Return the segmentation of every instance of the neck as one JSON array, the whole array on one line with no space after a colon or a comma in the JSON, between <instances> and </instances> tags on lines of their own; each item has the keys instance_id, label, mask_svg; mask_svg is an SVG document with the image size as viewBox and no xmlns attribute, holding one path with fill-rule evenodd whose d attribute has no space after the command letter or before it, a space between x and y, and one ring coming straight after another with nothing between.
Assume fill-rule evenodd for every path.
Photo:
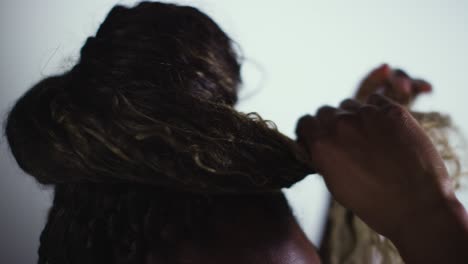
<instances>
[{"instance_id":1,"label":"neck","mask_svg":"<svg viewBox=\"0 0 468 264\"><path fill-rule=\"evenodd\" d=\"M204 225L199 227L198 235L192 236L188 239L181 240L174 244L174 254L177 258L179 263L224 263L228 264L249 263L293 264L308 263L319 263L317 255L313 246L308 240L294 218L282 193L275 194L260 194L240 196L218 196L214 198L212 207ZM160 263L161 257L156 248L149 258L148 263Z\"/></svg>"}]
</instances>

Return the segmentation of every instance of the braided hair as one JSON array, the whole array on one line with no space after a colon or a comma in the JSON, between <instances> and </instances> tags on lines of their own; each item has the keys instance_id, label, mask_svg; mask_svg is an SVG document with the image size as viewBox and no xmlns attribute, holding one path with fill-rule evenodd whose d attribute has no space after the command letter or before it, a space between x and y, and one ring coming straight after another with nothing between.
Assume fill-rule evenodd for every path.
<instances>
[{"instance_id":1,"label":"braided hair","mask_svg":"<svg viewBox=\"0 0 468 264\"><path fill-rule=\"evenodd\" d=\"M241 80L240 74L241 60L235 49L232 41L212 19L193 7L153 2L142 2L133 7L115 6L111 10L95 35L89 38L81 49L79 61L73 68L62 74L48 77L38 82L16 101L6 120L5 133L11 150L20 168L42 184L54 186L55 191L53 204L40 239L39 264L72 263L143 263L150 244L161 248L161 258L168 262L171 242L178 236L172 230L183 230L202 225L200 219L207 219L206 208L213 195L261 193L275 192L296 182L313 172L306 154L294 141L280 133L273 124L254 113L244 114L234 109ZM178 228L167 228L169 222Z\"/></svg>"}]
</instances>

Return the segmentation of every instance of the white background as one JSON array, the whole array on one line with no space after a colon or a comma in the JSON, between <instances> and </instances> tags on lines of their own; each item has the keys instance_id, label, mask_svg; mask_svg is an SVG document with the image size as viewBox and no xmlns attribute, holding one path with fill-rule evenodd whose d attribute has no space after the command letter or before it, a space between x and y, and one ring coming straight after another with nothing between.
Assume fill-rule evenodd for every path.
<instances>
[{"instance_id":1,"label":"white background","mask_svg":"<svg viewBox=\"0 0 468 264\"><path fill-rule=\"evenodd\" d=\"M420 99L416 105L417 110L435 110L451 114L455 122L466 132L468 128L466 120L468 93L467 75L468 49L468 1L461 0L389 1L364 0L338 1L290 0L286 1L262 0L201 0L197 1L177 1L199 7L215 19L228 34L239 43L247 60L243 70L245 83L238 108L242 111L255 111L276 123L281 131L293 138L296 119L307 112L312 113L323 104L335 105L344 98L351 96L360 79L370 70L384 62L404 69L413 76L425 78L433 84L435 92ZM0 111L2 117L18 96L43 77L68 68L77 58L79 50L88 36L93 35L109 10L116 3L134 3L134 1L84 0L2 0L0 4L0 30L1 35L0 58ZM18 169L2 139L0 151L0 263L34 263L37 258L38 237L43 226L51 195L50 191L40 186ZM326 195L321 179L317 176L312 176L287 193L298 217L308 235L315 243L319 241Z\"/></svg>"}]
</instances>

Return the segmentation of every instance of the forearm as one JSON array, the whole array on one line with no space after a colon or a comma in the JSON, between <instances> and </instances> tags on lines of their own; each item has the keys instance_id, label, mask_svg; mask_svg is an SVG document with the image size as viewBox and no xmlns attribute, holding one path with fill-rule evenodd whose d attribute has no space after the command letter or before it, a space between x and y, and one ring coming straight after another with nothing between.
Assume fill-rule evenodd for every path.
<instances>
[{"instance_id":1,"label":"forearm","mask_svg":"<svg viewBox=\"0 0 468 264\"><path fill-rule=\"evenodd\" d=\"M412 227L406 230L392 239L406 263L410 264L419 263L468 263L468 215L463 206L455 197L448 202L446 207L441 208L429 216L419 220L419 223L414 223Z\"/></svg>"}]
</instances>

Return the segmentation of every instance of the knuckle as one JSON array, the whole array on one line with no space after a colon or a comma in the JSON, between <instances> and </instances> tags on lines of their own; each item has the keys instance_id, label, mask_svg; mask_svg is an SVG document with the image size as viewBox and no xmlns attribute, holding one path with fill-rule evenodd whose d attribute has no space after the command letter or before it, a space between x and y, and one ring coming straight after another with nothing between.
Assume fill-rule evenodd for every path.
<instances>
[{"instance_id":1,"label":"knuckle","mask_svg":"<svg viewBox=\"0 0 468 264\"><path fill-rule=\"evenodd\" d=\"M337 115L337 117L335 123L336 126L352 126L355 121L355 116L351 114L340 114L342 115Z\"/></svg>"},{"instance_id":2,"label":"knuckle","mask_svg":"<svg viewBox=\"0 0 468 264\"><path fill-rule=\"evenodd\" d=\"M369 105L368 105L361 107L358 111L358 115L360 116L362 120L366 121L371 120L378 114L378 110L375 106Z\"/></svg>"},{"instance_id":3,"label":"knuckle","mask_svg":"<svg viewBox=\"0 0 468 264\"><path fill-rule=\"evenodd\" d=\"M334 124L334 128L337 133L341 134L345 134L352 130L355 130L358 125L358 121L356 116L351 114L344 114L338 116Z\"/></svg>"},{"instance_id":4,"label":"knuckle","mask_svg":"<svg viewBox=\"0 0 468 264\"><path fill-rule=\"evenodd\" d=\"M304 115L306 116L303 116L298 120L296 128L296 133L300 133L308 129L313 121L313 117L309 115Z\"/></svg>"},{"instance_id":5,"label":"knuckle","mask_svg":"<svg viewBox=\"0 0 468 264\"><path fill-rule=\"evenodd\" d=\"M357 104L357 101L353 99L347 98L349 99L346 99L342 101L341 101L340 105L348 105Z\"/></svg>"},{"instance_id":6,"label":"knuckle","mask_svg":"<svg viewBox=\"0 0 468 264\"><path fill-rule=\"evenodd\" d=\"M407 112L401 105L393 104L388 106L387 105L385 112L387 116L393 119L400 119L406 116Z\"/></svg>"},{"instance_id":7,"label":"knuckle","mask_svg":"<svg viewBox=\"0 0 468 264\"><path fill-rule=\"evenodd\" d=\"M336 112L336 108L335 108L331 106L327 105L325 106L324 106L318 109L317 114L317 116L325 116L325 115L327 116L335 113Z\"/></svg>"}]
</instances>

